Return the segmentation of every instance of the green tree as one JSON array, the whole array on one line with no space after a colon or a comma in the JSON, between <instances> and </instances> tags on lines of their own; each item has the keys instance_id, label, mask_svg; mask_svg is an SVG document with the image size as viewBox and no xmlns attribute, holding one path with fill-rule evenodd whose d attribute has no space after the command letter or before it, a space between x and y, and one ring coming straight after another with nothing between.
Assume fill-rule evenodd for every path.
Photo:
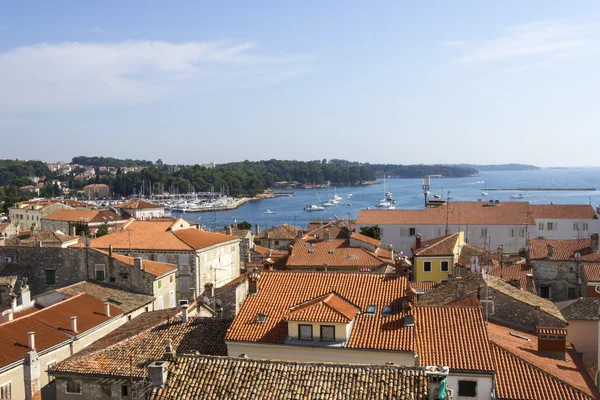
<instances>
[{"instance_id":1,"label":"green tree","mask_svg":"<svg viewBox=\"0 0 600 400\"><path fill-rule=\"evenodd\" d=\"M89 227L86 223L82 221L78 221L75 225L75 235L80 236L85 236L85 237L89 236Z\"/></svg>"},{"instance_id":2,"label":"green tree","mask_svg":"<svg viewBox=\"0 0 600 400\"><path fill-rule=\"evenodd\" d=\"M373 238L377 240L381 240L381 230L379 226L377 225L374 225L370 226L365 226L360 228L360 234Z\"/></svg>"},{"instance_id":3,"label":"green tree","mask_svg":"<svg viewBox=\"0 0 600 400\"><path fill-rule=\"evenodd\" d=\"M249 222L245 221L243 221L237 224L237 229L244 230L251 230L252 226Z\"/></svg>"},{"instance_id":4,"label":"green tree","mask_svg":"<svg viewBox=\"0 0 600 400\"><path fill-rule=\"evenodd\" d=\"M101 237L109 233L109 229L107 223L103 223L96 231L96 237Z\"/></svg>"}]
</instances>

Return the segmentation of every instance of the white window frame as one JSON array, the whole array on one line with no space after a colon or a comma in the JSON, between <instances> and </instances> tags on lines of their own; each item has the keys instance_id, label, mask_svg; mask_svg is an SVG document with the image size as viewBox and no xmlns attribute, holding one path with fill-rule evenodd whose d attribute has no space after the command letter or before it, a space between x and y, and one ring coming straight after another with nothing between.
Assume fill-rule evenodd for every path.
<instances>
[{"instance_id":1,"label":"white window frame","mask_svg":"<svg viewBox=\"0 0 600 400\"><path fill-rule=\"evenodd\" d=\"M0 385L0 395L2 391L2 390L8 387L9 391L8 392L8 396L4 397L2 397L2 399L6 398L7 399L12 399L12 380L10 380Z\"/></svg>"},{"instance_id":2,"label":"white window frame","mask_svg":"<svg viewBox=\"0 0 600 400\"><path fill-rule=\"evenodd\" d=\"M449 268L450 264L449 261L442 260L441 262L440 260L440 271L443 272L449 272ZM443 264L445 263L447 267L445 271L443 268Z\"/></svg>"},{"instance_id":3,"label":"white window frame","mask_svg":"<svg viewBox=\"0 0 600 400\"><path fill-rule=\"evenodd\" d=\"M589 229L588 223L586 222L582 223L583 227L582 228L583 231L588 231Z\"/></svg>"},{"instance_id":4,"label":"white window frame","mask_svg":"<svg viewBox=\"0 0 600 400\"><path fill-rule=\"evenodd\" d=\"M487 228L482 228L481 231L481 238L486 238L488 237L487 232Z\"/></svg>"},{"instance_id":5,"label":"white window frame","mask_svg":"<svg viewBox=\"0 0 600 400\"><path fill-rule=\"evenodd\" d=\"M82 382L78 380L74 380L72 381L66 381L65 384L65 393L69 394L78 395L82 395L83 391L83 389ZM69 382L74 383L79 385L79 392L73 392L69 391L68 386Z\"/></svg>"},{"instance_id":6,"label":"white window frame","mask_svg":"<svg viewBox=\"0 0 600 400\"><path fill-rule=\"evenodd\" d=\"M543 231L544 229L544 222L539 222L538 225L538 229L539 231Z\"/></svg>"},{"instance_id":7,"label":"white window frame","mask_svg":"<svg viewBox=\"0 0 600 400\"><path fill-rule=\"evenodd\" d=\"M164 300L162 295L156 298L157 302L157 310L161 310L164 309Z\"/></svg>"},{"instance_id":8,"label":"white window frame","mask_svg":"<svg viewBox=\"0 0 600 400\"><path fill-rule=\"evenodd\" d=\"M432 261L423 261L423 272L426 273L431 273L432 271ZM428 262L429 266L429 271L427 271L425 267Z\"/></svg>"},{"instance_id":9,"label":"white window frame","mask_svg":"<svg viewBox=\"0 0 600 400\"><path fill-rule=\"evenodd\" d=\"M575 222L577 223L573 223L573 230L577 232L579 231L579 223Z\"/></svg>"},{"instance_id":10,"label":"white window frame","mask_svg":"<svg viewBox=\"0 0 600 400\"><path fill-rule=\"evenodd\" d=\"M555 223L553 222L547 222L546 227L547 225L547 229L546 230L550 231L554 231L555 229Z\"/></svg>"},{"instance_id":11,"label":"white window frame","mask_svg":"<svg viewBox=\"0 0 600 400\"><path fill-rule=\"evenodd\" d=\"M176 307L175 291L173 290L172 289L169 293L169 308L173 308Z\"/></svg>"}]
</instances>

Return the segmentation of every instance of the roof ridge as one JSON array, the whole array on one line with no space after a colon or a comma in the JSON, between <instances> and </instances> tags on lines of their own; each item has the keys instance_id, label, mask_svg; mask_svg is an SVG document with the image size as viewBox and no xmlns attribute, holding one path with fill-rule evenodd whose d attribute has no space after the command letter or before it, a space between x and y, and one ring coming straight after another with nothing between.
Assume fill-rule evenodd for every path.
<instances>
[{"instance_id":1,"label":"roof ridge","mask_svg":"<svg viewBox=\"0 0 600 400\"><path fill-rule=\"evenodd\" d=\"M490 339L488 339L491 346L494 346L507 353L511 356L516 358L530 366L545 375L565 385L581 394L586 396L593 400L595 398L582 390L572 385L560 378L548 372L527 360L520 356L507 349L503 346L499 344L494 342Z\"/></svg>"},{"instance_id":2,"label":"roof ridge","mask_svg":"<svg viewBox=\"0 0 600 400\"><path fill-rule=\"evenodd\" d=\"M43 311L50 309L58 305L64 304L66 302L87 294L86 292L81 292L50 305L42 308L19 318L13 318L12 320L1 323L0 322L0 326L4 326L16 321L19 321L24 319L38 314ZM97 299L98 298L88 293L88 295ZM16 312L24 311L30 308L30 307ZM35 303L31 306L31 307L35 307ZM77 284L81 282L77 282Z\"/></svg>"}]
</instances>

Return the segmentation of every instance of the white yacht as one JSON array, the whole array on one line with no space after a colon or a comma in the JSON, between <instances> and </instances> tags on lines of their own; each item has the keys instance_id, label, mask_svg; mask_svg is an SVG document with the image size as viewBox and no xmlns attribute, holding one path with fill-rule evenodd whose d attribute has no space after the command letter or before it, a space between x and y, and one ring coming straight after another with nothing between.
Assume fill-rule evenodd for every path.
<instances>
[{"instance_id":1,"label":"white yacht","mask_svg":"<svg viewBox=\"0 0 600 400\"><path fill-rule=\"evenodd\" d=\"M523 197L523 195L519 193L515 193L511 195L511 198L514 199L522 199Z\"/></svg>"},{"instance_id":2,"label":"white yacht","mask_svg":"<svg viewBox=\"0 0 600 400\"><path fill-rule=\"evenodd\" d=\"M393 204L386 199L381 199L383 200L378 201L376 205L376 207L381 208L387 208L391 206Z\"/></svg>"},{"instance_id":3,"label":"white yacht","mask_svg":"<svg viewBox=\"0 0 600 400\"><path fill-rule=\"evenodd\" d=\"M304 208L304 211L308 212L317 211L323 211L325 208L323 206L313 205L309 205Z\"/></svg>"},{"instance_id":4,"label":"white yacht","mask_svg":"<svg viewBox=\"0 0 600 400\"><path fill-rule=\"evenodd\" d=\"M321 203L321 206L326 207L335 207L337 203L332 200L329 200L329 201Z\"/></svg>"},{"instance_id":5,"label":"white yacht","mask_svg":"<svg viewBox=\"0 0 600 400\"><path fill-rule=\"evenodd\" d=\"M273 210L269 210L269 209L265 211L264 214L274 214L277 212Z\"/></svg>"}]
</instances>

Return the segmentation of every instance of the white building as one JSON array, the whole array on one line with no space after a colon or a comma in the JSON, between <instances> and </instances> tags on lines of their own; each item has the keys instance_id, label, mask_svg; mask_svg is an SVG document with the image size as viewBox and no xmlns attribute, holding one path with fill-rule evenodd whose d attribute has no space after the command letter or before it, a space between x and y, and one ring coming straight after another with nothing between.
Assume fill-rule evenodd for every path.
<instances>
[{"instance_id":1,"label":"white building","mask_svg":"<svg viewBox=\"0 0 600 400\"><path fill-rule=\"evenodd\" d=\"M558 205L554 204L540 205L531 204L531 208L536 224L535 234L530 234L530 238L549 239L583 239L588 238L591 233L600 232L600 220L597 213L591 205Z\"/></svg>"},{"instance_id":2,"label":"white building","mask_svg":"<svg viewBox=\"0 0 600 400\"><path fill-rule=\"evenodd\" d=\"M164 207L158 204L151 203L143 200L132 200L115 206L115 210L116 209L120 210L125 217L129 217L134 218L138 220L147 220L155 218L160 218L164 217Z\"/></svg>"}]
</instances>

